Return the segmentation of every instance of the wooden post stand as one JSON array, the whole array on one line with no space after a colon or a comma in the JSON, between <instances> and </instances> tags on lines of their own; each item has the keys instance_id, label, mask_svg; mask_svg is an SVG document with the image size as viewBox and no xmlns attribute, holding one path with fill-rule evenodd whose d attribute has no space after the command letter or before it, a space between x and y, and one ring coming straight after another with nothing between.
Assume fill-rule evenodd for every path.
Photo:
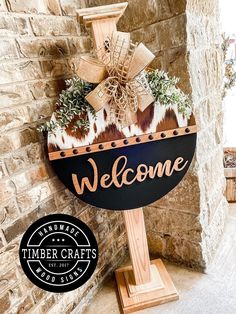
<instances>
[{"instance_id":1,"label":"wooden post stand","mask_svg":"<svg viewBox=\"0 0 236 314\"><path fill-rule=\"evenodd\" d=\"M179 297L175 287L161 259L157 259L150 262L146 234L143 213L143 209L134 209L136 210L125 211L124 216L132 266L123 267L116 270L116 277L122 308L124 313L129 313L149 307L175 300L179 299Z\"/></svg>"},{"instance_id":2,"label":"wooden post stand","mask_svg":"<svg viewBox=\"0 0 236 314\"><path fill-rule=\"evenodd\" d=\"M130 313L142 309L167 302L180 298L164 265L160 259L154 260L150 262L143 213L143 209L136 209L134 210L124 211L124 216L132 265L116 270L116 277L122 308L124 313ZM78 17L80 22L82 21L85 25L91 27L96 49L105 49L104 42L116 29L116 24L124 12L128 2L78 10Z\"/></svg>"}]
</instances>

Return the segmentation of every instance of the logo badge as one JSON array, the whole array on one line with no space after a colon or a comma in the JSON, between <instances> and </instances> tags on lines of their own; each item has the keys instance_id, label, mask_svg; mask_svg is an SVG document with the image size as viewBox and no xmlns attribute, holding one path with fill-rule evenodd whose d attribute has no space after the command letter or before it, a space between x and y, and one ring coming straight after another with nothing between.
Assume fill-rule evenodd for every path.
<instances>
[{"instance_id":1,"label":"logo badge","mask_svg":"<svg viewBox=\"0 0 236 314\"><path fill-rule=\"evenodd\" d=\"M95 236L86 224L74 217L63 214L56 214L46 216L36 221L27 229L21 241L19 255L22 268L29 279L37 286L45 290L58 293L71 291L83 285L92 275L96 268L98 257L98 248Z\"/></svg>"}]
</instances>

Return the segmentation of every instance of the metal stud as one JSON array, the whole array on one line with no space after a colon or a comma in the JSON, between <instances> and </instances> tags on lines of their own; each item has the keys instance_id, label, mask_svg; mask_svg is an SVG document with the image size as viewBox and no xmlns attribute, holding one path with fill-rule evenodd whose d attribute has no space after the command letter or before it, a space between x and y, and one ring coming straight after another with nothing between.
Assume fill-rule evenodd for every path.
<instances>
[{"instance_id":1,"label":"metal stud","mask_svg":"<svg viewBox=\"0 0 236 314\"><path fill-rule=\"evenodd\" d=\"M165 133L161 133L161 137L164 138L166 137L166 134Z\"/></svg>"},{"instance_id":2,"label":"metal stud","mask_svg":"<svg viewBox=\"0 0 236 314\"><path fill-rule=\"evenodd\" d=\"M65 152L61 152L60 155L61 157L65 157L66 156Z\"/></svg>"},{"instance_id":3,"label":"metal stud","mask_svg":"<svg viewBox=\"0 0 236 314\"><path fill-rule=\"evenodd\" d=\"M91 148L89 147L87 147L86 150L87 152L91 152Z\"/></svg>"},{"instance_id":4,"label":"metal stud","mask_svg":"<svg viewBox=\"0 0 236 314\"><path fill-rule=\"evenodd\" d=\"M185 130L186 133L189 133L190 131L189 127L188 129L187 127Z\"/></svg>"},{"instance_id":5,"label":"metal stud","mask_svg":"<svg viewBox=\"0 0 236 314\"><path fill-rule=\"evenodd\" d=\"M74 149L73 152L73 154L78 154L78 150L76 149Z\"/></svg>"},{"instance_id":6,"label":"metal stud","mask_svg":"<svg viewBox=\"0 0 236 314\"><path fill-rule=\"evenodd\" d=\"M141 142L141 141L140 137L137 137L136 140L137 143Z\"/></svg>"},{"instance_id":7,"label":"metal stud","mask_svg":"<svg viewBox=\"0 0 236 314\"><path fill-rule=\"evenodd\" d=\"M154 136L153 138L153 135L149 135L148 139L149 137L149 140L153 140Z\"/></svg>"},{"instance_id":8,"label":"metal stud","mask_svg":"<svg viewBox=\"0 0 236 314\"><path fill-rule=\"evenodd\" d=\"M116 143L114 142L112 142L111 145L112 147L116 147Z\"/></svg>"},{"instance_id":9,"label":"metal stud","mask_svg":"<svg viewBox=\"0 0 236 314\"><path fill-rule=\"evenodd\" d=\"M128 144L129 143L127 139L126 138L123 142L124 144Z\"/></svg>"},{"instance_id":10,"label":"metal stud","mask_svg":"<svg viewBox=\"0 0 236 314\"><path fill-rule=\"evenodd\" d=\"M101 143L99 146L99 149L103 149L104 147Z\"/></svg>"},{"instance_id":11,"label":"metal stud","mask_svg":"<svg viewBox=\"0 0 236 314\"><path fill-rule=\"evenodd\" d=\"M174 130L173 134L176 135L178 135L178 131L176 130Z\"/></svg>"}]
</instances>

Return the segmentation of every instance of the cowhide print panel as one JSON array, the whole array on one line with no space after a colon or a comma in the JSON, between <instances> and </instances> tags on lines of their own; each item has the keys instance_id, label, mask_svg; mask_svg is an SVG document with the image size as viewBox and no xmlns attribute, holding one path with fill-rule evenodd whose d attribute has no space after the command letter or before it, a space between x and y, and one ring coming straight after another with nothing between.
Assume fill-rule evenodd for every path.
<instances>
[{"instance_id":1,"label":"cowhide print panel","mask_svg":"<svg viewBox=\"0 0 236 314\"><path fill-rule=\"evenodd\" d=\"M188 121L182 114L178 112L177 105L171 106L166 106L155 103L149 106L145 111L141 112L142 111L137 112L137 123L128 127L122 128L121 125L111 121L109 105L104 106L97 114L95 119L89 112L88 117L90 124L90 129L86 132L80 132L80 130L73 132L69 126L65 131L60 129L48 134L48 151L51 152L98 143L120 139L132 136L135 136L177 128L196 124L193 115ZM54 114L51 119L55 120Z\"/></svg>"}]
</instances>

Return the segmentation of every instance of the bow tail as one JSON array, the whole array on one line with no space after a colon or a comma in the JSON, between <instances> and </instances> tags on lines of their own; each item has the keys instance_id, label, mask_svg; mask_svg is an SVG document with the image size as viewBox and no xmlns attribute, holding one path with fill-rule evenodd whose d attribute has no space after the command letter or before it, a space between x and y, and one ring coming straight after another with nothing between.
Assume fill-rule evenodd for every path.
<instances>
[{"instance_id":1,"label":"bow tail","mask_svg":"<svg viewBox=\"0 0 236 314\"><path fill-rule=\"evenodd\" d=\"M129 83L129 89L133 91L137 98L137 105L138 109L142 112L152 103L155 101L155 100L152 94L151 90L149 86L146 78L145 73L141 72L139 76L138 76Z\"/></svg>"},{"instance_id":2,"label":"bow tail","mask_svg":"<svg viewBox=\"0 0 236 314\"><path fill-rule=\"evenodd\" d=\"M112 78L108 78L103 81L93 90L85 97L86 99L96 112L102 109L107 103L111 101L113 92L115 92L112 90L116 89L116 86L111 84Z\"/></svg>"}]
</instances>

